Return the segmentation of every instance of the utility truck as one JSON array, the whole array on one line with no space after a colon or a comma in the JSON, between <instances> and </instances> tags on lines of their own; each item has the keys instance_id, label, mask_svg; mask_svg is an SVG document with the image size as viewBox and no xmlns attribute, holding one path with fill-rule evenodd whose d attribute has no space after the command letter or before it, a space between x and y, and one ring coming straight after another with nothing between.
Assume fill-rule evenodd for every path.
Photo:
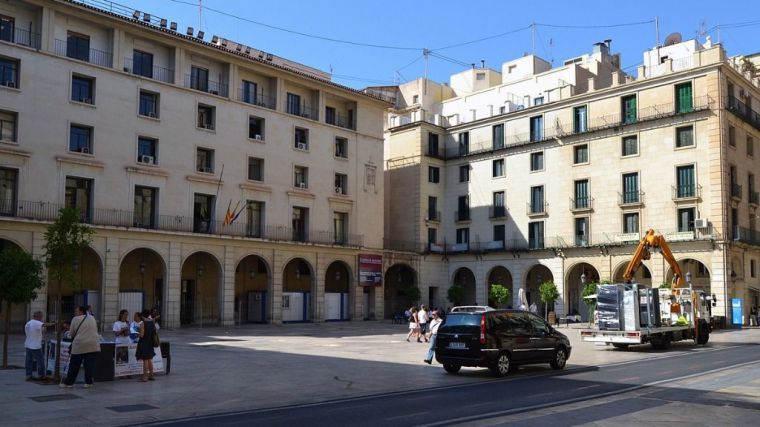
<instances>
[{"instance_id":1,"label":"utility truck","mask_svg":"<svg viewBox=\"0 0 760 427\"><path fill-rule=\"evenodd\" d=\"M624 350L631 345L650 343L655 349L667 349L673 341L692 340L699 345L705 345L709 341L711 310L715 297L693 289L689 274L684 278L682 271L663 236L650 228L641 240L623 275L624 283L604 285L598 285L596 297L597 303L597 329L581 329L581 341L607 344ZM673 272L673 278L670 288L648 288L632 282L635 273L643 261L650 259L652 252L661 252Z\"/></svg>"}]
</instances>

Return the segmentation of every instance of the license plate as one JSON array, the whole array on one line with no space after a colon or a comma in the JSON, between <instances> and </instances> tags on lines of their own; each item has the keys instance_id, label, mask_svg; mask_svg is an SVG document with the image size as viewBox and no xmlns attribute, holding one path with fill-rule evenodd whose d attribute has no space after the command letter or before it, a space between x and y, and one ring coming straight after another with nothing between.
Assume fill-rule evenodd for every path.
<instances>
[{"instance_id":1,"label":"license plate","mask_svg":"<svg viewBox=\"0 0 760 427\"><path fill-rule=\"evenodd\" d=\"M448 346L449 348L458 349L465 349L467 348L465 343L461 342L450 342Z\"/></svg>"}]
</instances>

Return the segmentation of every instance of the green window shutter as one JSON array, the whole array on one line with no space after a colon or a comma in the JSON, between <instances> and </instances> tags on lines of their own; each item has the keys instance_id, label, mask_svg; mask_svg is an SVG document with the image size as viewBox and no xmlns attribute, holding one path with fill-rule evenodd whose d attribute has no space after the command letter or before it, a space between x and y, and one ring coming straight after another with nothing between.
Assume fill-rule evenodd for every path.
<instances>
[{"instance_id":1,"label":"green window shutter","mask_svg":"<svg viewBox=\"0 0 760 427\"><path fill-rule=\"evenodd\" d=\"M692 111L693 107L692 96L692 88L691 83L687 83L676 86L676 103L677 101L676 109L678 113L686 113Z\"/></svg>"}]
</instances>

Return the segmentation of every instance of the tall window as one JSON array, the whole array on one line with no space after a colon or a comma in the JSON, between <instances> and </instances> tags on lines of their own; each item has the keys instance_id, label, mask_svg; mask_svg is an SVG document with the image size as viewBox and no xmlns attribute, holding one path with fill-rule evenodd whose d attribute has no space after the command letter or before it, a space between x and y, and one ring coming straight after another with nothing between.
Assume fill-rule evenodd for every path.
<instances>
[{"instance_id":1,"label":"tall window","mask_svg":"<svg viewBox=\"0 0 760 427\"><path fill-rule=\"evenodd\" d=\"M199 104L198 107L198 117L197 126L204 129L215 130L215 107Z\"/></svg>"},{"instance_id":2,"label":"tall window","mask_svg":"<svg viewBox=\"0 0 760 427\"><path fill-rule=\"evenodd\" d=\"M153 54L137 50L133 50L133 67L132 72L134 74L149 78L153 78Z\"/></svg>"},{"instance_id":3,"label":"tall window","mask_svg":"<svg viewBox=\"0 0 760 427\"><path fill-rule=\"evenodd\" d=\"M336 194L346 195L348 193L347 189L348 183L348 179L346 174L336 173L334 177L335 190Z\"/></svg>"},{"instance_id":4,"label":"tall window","mask_svg":"<svg viewBox=\"0 0 760 427\"><path fill-rule=\"evenodd\" d=\"M495 177L502 177L505 175L504 166L504 159L497 159L492 161L492 176Z\"/></svg>"},{"instance_id":5,"label":"tall window","mask_svg":"<svg viewBox=\"0 0 760 427\"><path fill-rule=\"evenodd\" d=\"M459 155L465 155L469 153L469 132L462 132L458 134L458 141Z\"/></svg>"},{"instance_id":6,"label":"tall window","mask_svg":"<svg viewBox=\"0 0 760 427\"><path fill-rule=\"evenodd\" d=\"M93 104L95 79L82 76L74 75L72 79L71 101Z\"/></svg>"},{"instance_id":7,"label":"tall window","mask_svg":"<svg viewBox=\"0 0 760 427\"><path fill-rule=\"evenodd\" d=\"M675 86L676 111L679 113L686 113L691 112L693 108L692 93L692 86L690 81L686 83L680 84Z\"/></svg>"},{"instance_id":8,"label":"tall window","mask_svg":"<svg viewBox=\"0 0 760 427\"><path fill-rule=\"evenodd\" d=\"M456 243L459 244L469 244L469 228L460 228L456 229Z\"/></svg>"},{"instance_id":9,"label":"tall window","mask_svg":"<svg viewBox=\"0 0 760 427\"><path fill-rule=\"evenodd\" d=\"M292 210L292 239L295 241L306 241L308 238L307 234L308 218L308 208L302 207L298 207L294 206Z\"/></svg>"},{"instance_id":10,"label":"tall window","mask_svg":"<svg viewBox=\"0 0 760 427\"><path fill-rule=\"evenodd\" d=\"M6 58L0 58L0 85L8 87L18 88L19 84L18 77L19 63L18 61Z\"/></svg>"},{"instance_id":11,"label":"tall window","mask_svg":"<svg viewBox=\"0 0 760 427\"><path fill-rule=\"evenodd\" d=\"M141 89L139 97L139 115L154 118L159 118L159 94L142 90Z\"/></svg>"},{"instance_id":12,"label":"tall window","mask_svg":"<svg viewBox=\"0 0 760 427\"><path fill-rule=\"evenodd\" d=\"M210 149L201 148L197 148L196 155L196 171L204 173L214 173L214 151Z\"/></svg>"},{"instance_id":13,"label":"tall window","mask_svg":"<svg viewBox=\"0 0 760 427\"><path fill-rule=\"evenodd\" d=\"M621 109L622 115L621 119L624 124L636 123L637 119L637 102L636 95L629 95L621 98Z\"/></svg>"},{"instance_id":14,"label":"tall window","mask_svg":"<svg viewBox=\"0 0 760 427\"><path fill-rule=\"evenodd\" d=\"M66 56L71 58L89 62L90 48L90 40L89 36L69 32L67 38L67 43Z\"/></svg>"},{"instance_id":15,"label":"tall window","mask_svg":"<svg viewBox=\"0 0 760 427\"><path fill-rule=\"evenodd\" d=\"M428 220L440 221L440 216L437 210L437 197L433 196L428 196L428 214L427 216Z\"/></svg>"},{"instance_id":16,"label":"tall window","mask_svg":"<svg viewBox=\"0 0 760 427\"><path fill-rule=\"evenodd\" d=\"M492 206L493 211L492 218L502 218L506 216L505 197L505 191L498 191L493 193L493 208Z\"/></svg>"},{"instance_id":17,"label":"tall window","mask_svg":"<svg viewBox=\"0 0 760 427\"><path fill-rule=\"evenodd\" d=\"M540 249L544 248L544 225L543 221L537 221L528 223L528 231L529 249Z\"/></svg>"},{"instance_id":18,"label":"tall window","mask_svg":"<svg viewBox=\"0 0 760 427\"><path fill-rule=\"evenodd\" d=\"M92 154L93 152L92 140L93 128L86 126L72 124L70 127L70 132L69 149L70 151L88 154Z\"/></svg>"},{"instance_id":19,"label":"tall window","mask_svg":"<svg viewBox=\"0 0 760 427\"><path fill-rule=\"evenodd\" d=\"M729 145L734 147L736 146L736 142L735 129L733 126L729 126L728 129L728 141Z\"/></svg>"},{"instance_id":20,"label":"tall window","mask_svg":"<svg viewBox=\"0 0 760 427\"><path fill-rule=\"evenodd\" d=\"M14 42L15 34L15 22L14 18L5 16L0 16L0 40L11 42Z\"/></svg>"},{"instance_id":21,"label":"tall window","mask_svg":"<svg viewBox=\"0 0 760 427\"><path fill-rule=\"evenodd\" d=\"M308 168L301 166L294 166L294 186L300 188L308 188Z\"/></svg>"},{"instance_id":22,"label":"tall window","mask_svg":"<svg viewBox=\"0 0 760 427\"><path fill-rule=\"evenodd\" d=\"M754 139L752 136L748 135L746 138L746 154L751 157L754 156Z\"/></svg>"},{"instance_id":23,"label":"tall window","mask_svg":"<svg viewBox=\"0 0 760 427\"><path fill-rule=\"evenodd\" d=\"M205 92L208 92L209 88L209 70L201 67L191 66L190 87L193 89Z\"/></svg>"},{"instance_id":24,"label":"tall window","mask_svg":"<svg viewBox=\"0 0 760 427\"><path fill-rule=\"evenodd\" d=\"M582 145L577 145L573 147L574 153L574 164L585 164L589 162L588 151L588 144L580 144Z\"/></svg>"},{"instance_id":25,"label":"tall window","mask_svg":"<svg viewBox=\"0 0 760 427\"><path fill-rule=\"evenodd\" d=\"M468 165L461 165L459 168L459 182L469 182L470 178L470 166Z\"/></svg>"},{"instance_id":26,"label":"tall window","mask_svg":"<svg viewBox=\"0 0 760 427\"><path fill-rule=\"evenodd\" d=\"M428 246L437 244L437 229L433 228L429 228L427 229L428 241Z\"/></svg>"},{"instance_id":27,"label":"tall window","mask_svg":"<svg viewBox=\"0 0 760 427\"><path fill-rule=\"evenodd\" d=\"M65 199L65 207L78 209L83 222L91 223L92 213L92 194L93 180L89 179L66 176Z\"/></svg>"},{"instance_id":28,"label":"tall window","mask_svg":"<svg viewBox=\"0 0 760 427\"><path fill-rule=\"evenodd\" d=\"M257 83L245 80L242 81L241 96L241 101L251 104L257 104Z\"/></svg>"},{"instance_id":29,"label":"tall window","mask_svg":"<svg viewBox=\"0 0 760 427\"><path fill-rule=\"evenodd\" d=\"M573 129L574 133L580 133L588 131L587 120L587 106L583 106L579 106L574 108L573 113Z\"/></svg>"},{"instance_id":30,"label":"tall window","mask_svg":"<svg viewBox=\"0 0 760 427\"><path fill-rule=\"evenodd\" d=\"M676 147L678 148L690 146L694 146L694 139L693 134L694 130L692 125L688 125L690 126L685 126L676 128Z\"/></svg>"},{"instance_id":31,"label":"tall window","mask_svg":"<svg viewBox=\"0 0 760 427\"><path fill-rule=\"evenodd\" d=\"M215 196L197 193L194 193L193 231L199 233L208 233L213 232L215 201Z\"/></svg>"},{"instance_id":32,"label":"tall window","mask_svg":"<svg viewBox=\"0 0 760 427\"><path fill-rule=\"evenodd\" d=\"M696 194L696 185L694 173L694 165L688 165L686 166L680 166L676 168L677 195L679 198L688 197L694 197Z\"/></svg>"},{"instance_id":33,"label":"tall window","mask_svg":"<svg viewBox=\"0 0 760 427\"><path fill-rule=\"evenodd\" d=\"M335 125L336 123L336 110L335 108L330 106L326 106L325 109L325 123Z\"/></svg>"},{"instance_id":34,"label":"tall window","mask_svg":"<svg viewBox=\"0 0 760 427\"><path fill-rule=\"evenodd\" d=\"M543 158L544 156L544 152L535 152L530 154L530 171L538 171L543 170L544 166Z\"/></svg>"},{"instance_id":35,"label":"tall window","mask_svg":"<svg viewBox=\"0 0 760 427\"><path fill-rule=\"evenodd\" d=\"M530 209L531 213L544 213L544 186L535 186L531 188Z\"/></svg>"},{"instance_id":36,"label":"tall window","mask_svg":"<svg viewBox=\"0 0 760 427\"><path fill-rule=\"evenodd\" d=\"M584 217L582 218L575 218L575 246L588 246L589 242L589 217Z\"/></svg>"},{"instance_id":37,"label":"tall window","mask_svg":"<svg viewBox=\"0 0 760 427\"><path fill-rule=\"evenodd\" d=\"M584 209L589 208L590 204L590 200L588 188L588 180L584 179L575 181L574 189L575 201L574 205L575 209Z\"/></svg>"},{"instance_id":38,"label":"tall window","mask_svg":"<svg viewBox=\"0 0 760 427\"><path fill-rule=\"evenodd\" d=\"M4 111L0 111L0 141L12 142L16 142L17 138L17 113Z\"/></svg>"},{"instance_id":39,"label":"tall window","mask_svg":"<svg viewBox=\"0 0 760 427\"><path fill-rule=\"evenodd\" d=\"M153 138L143 137L138 137L138 146L137 161L142 163L151 164L156 164L158 160L157 155L157 150L158 140Z\"/></svg>"},{"instance_id":40,"label":"tall window","mask_svg":"<svg viewBox=\"0 0 760 427\"><path fill-rule=\"evenodd\" d=\"M264 159L260 158L250 157L248 159L248 179L256 181L264 181Z\"/></svg>"},{"instance_id":41,"label":"tall window","mask_svg":"<svg viewBox=\"0 0 760 427\"><path fill-rule=\"evenodd\" d=\"M530 118L530 142L537 142L543 140L543 116L536 116Z\"/></svg>"},{"instance_id":42,"label":"tall window","mask_svg":"<svg viewBox=\"0 0 760 427\"><path fill-rule=\"evenodd\" d=\"M639 212L634 212L632 213L627 213L623 214L623 233L639 233Z\"/></svg>"},{"instance_id":43,"label":"tall window","mask_svg":"<svg viewBox=\"0 0 760 427\"><path fill-rule=\"evenodd\" d=\"M249 116L248 131L248 137L252 139L259 140L264 140L265 123L265 119L253 116Z\"/></svg>"},{"instance_id":44,"label":"tall window","mask_svg":"<svg viewBox=\"0 0 760 427\"><path fill-rule=\"evenodd\" d=\"M156 206L158 189L156 188L140 186L136 186L134 195L133 222L133 227L146 228L155 228L156 210Z\"/></svg>"},{"instance_id":45,"label":"tall window","mask_svg":"<svg viewBox=\"0 0 760 427\"><path fill-rule=\"evenodd\" d=\"M0 215L5 216L14 216L16 212L18 180L18 169L0 168Z\"/></svg>"},{"instance_id":46,"label":"tall window","mask_svg":"<svg viewBox=\"0 0 760 427\"><path fill-rule=\"evenodd\" d=\"M638 173L628 173L622 175L623 203L638 203L640 200L639 182L638 177Z\"/></svg>"},{"instance_id":47,"label":"tall window","mask_svg":"<svg viewBox=\"0 0 760 427\"><path fill-rule=\"evenodd\" d=\"M677 210L678 218L677 217L678 225L678 232L686 232L693 231L694 227L695 211L697 209L693 208L682 208Z\"/></svg>"},{"instance_id":48,"label":"tall window","mask_svg":"<svg viewBox=\"0 0 760 427\"><path fill-rule=\"evenodd\" d=\"M287 103L286 107L287 109L287 113L295 115L301 115L301 96L291 93L287 93Z\"/></svg>"},{"instance_id":49,"label":"tall window","mask_svg":"<svg viewBox=\"0 0 760 427\"><path fill-rule=\"evenodd\" d=\"M458 196L458 202L457 221L465 221L470 220L469 196Z\"/></svg>"},{"instance_id":50,"label":"tall window","mask_svg":"<svg viewBox=\"0 0 760 427\"><path fill-rule=\"evenodd\" d=\"M498 224L493 226L493 241L497 242L501 242L501 247L504 248L505 238L505 224Z\"/></svg>"},{"instance_id":51,"label":"tall window","mask_svg":"<svg viewBox=\"0 0 760 427\"><path fill-rule=\"evenodd\" d=\"M335 244L343 244L347 243L348 239L348 213L342 212L334 212L333 224L334 240Z\"/></svg>"},{"instance_id":52,"label":"tall window","mask_svg":"<svg viewBox=\"0 0 760 427\"><path fill-rule=\"evenodd\" d=\"M638 154L638 140L637 135L630 135L622 137L622 156L630 156Z\"/></svg>"},{"instance_id":53,"label":"tall window","mask_svg":"<svg viewBox=\"0 0 760 427\"><path fill-rule=\"evenodd\" d=\"M504 147L504 125L502 124L492 126L492 133L493 149L499 149Z\"/></svg>"},{"instance_id":54,"label":"tall window","mask_svg":"<svg viewBox=\"0 0 760 427\"><path fill-rule=\"evenodd\" d=\"M263 237L263 231L265 203L260 201L254 201L248 200L246 208L247 213L246 230L246 235L249 237Z\"/></svg>"},{"instance_id":55,"label":"tall window","mask_svg":"<svg viewBox=\"0 0 760 427\"><path fill-rule=\"evenodd\" d=\"M431 156L439 156L439 135L431 132L428 135L428 148L427 153Z\"/></svg>"},{"instance_id":56,"label":"tall window","mask_svg":"<svg viewBox=\"0 0 760 427\"><path fill-rule=\"evenodd\" d=\"M439 183L440 179L440 168L432 166L428 166L428 181L431 183Z\"/></svg>"},{"instance_id":57,"label":"tall window","mask_svg":"<svg viewBox=\"0 0 760 427\"><path fill-rule=\"evenodd\" d=\"M335 137L335 157L342 158L348 158L348 139L340 137Z\"/></svg>"},{"instance_id":58,"label":"tall window","mask_svg":"<svg viewBox=\"0 0 760 427\"><path fill-rule=\"evenodd\" d=\"M308 143L309 145L309 133L308 129L296 127L294 133L294 147L300 150L308 150L309 148Z\"/></svg>"}]
</instances>

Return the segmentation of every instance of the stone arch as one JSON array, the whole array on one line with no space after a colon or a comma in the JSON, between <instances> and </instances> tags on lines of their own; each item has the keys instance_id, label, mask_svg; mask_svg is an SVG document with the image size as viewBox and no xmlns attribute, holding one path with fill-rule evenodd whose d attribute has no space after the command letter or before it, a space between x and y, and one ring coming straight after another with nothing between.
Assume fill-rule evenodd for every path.
<instances>
[{"instance_id":1,"label":"stone arch","mask_svg":"<svg viewBox=\"0 0 760 427\"><path fill-rule=\"evenodd\" d=\"M403 316L404 311L411 307L415 303L419 302L410 297L409 292L405 290L410 287L418 287L417 272L410 265L403 263L397 263L389 267L386 271L384 277L384 316L387 320L397 315Z\"/></svg>"},{"instance_id":2,"label":"stone arch","mask_svg":"<svg viewBox=\"0 0 760 427\"><path fill-rule=\"evenodd\" d=\"M589 308L582 296L583 287L588 283L598 283L600 280L600 275L597 269L592 265L586 262L579 262L570 267L567 271L565 281L565 293L564 297L568 315L580 315L583 322L589 321Z\"/></svg>"},{"instance_id":3,"label":"stone arch","mask_svg":"<svg viewBox=\"0 0 760 427\"><path fill-rule=\"evenodd\" d=\"M283 272L282 311L282 320L285 322L299 322L308 321L314 318L315 282L316 280L314 268L310 262L303 258L299 257L293 257L285 265Z\"/></svg>"},{"instance_id":4,"label":"stone arch","mask_svg":"<svg viewBox=\"0 0 760 427\"><path fill-rule=\"evenodd\" d=\"M48 278L48 313L55 313L56 303L60 299L60 307L61 319L67 320L73 317L74 307L79 306L91 306L91 310L96 319L102 320L103 268L103 258L92 246L86 246L80 256L76 259L71 267L75 282L60 284Z\"/></svg>"},{"instance_id":5,"label":"stone arch","mask_svg":"<svg viewBox=\"0 0 760 427\"><path fill-rule=\"evenodd\" d=\"M554 281L553 275L549 267L541 263L537 263L530 267L525 273L524 282L525 295L528 307L534 302L536 303L539 315L544 314L544 305L540 298L539 290L540 284L549 281Z\"/></svg>"},{"instance_id":6,"label":"stone arch","mask_svg":"<svg viewBox=\"0 0 760 427\"><path fill-rule=\"evenodd\" d=\"M643 262L635 272L632 281L633 283L637 283L646 287L652 287L652 275L650 269ZM615 268L612 280L615 283L623 283L624 281L623 275L628 265L628 262L622 262Z\"/></svg>"},{"instance_id":7,"label":"stone arch","mask_svg":"<svg viewBox=\"0 0 760 427\"><path fill-rule=\"evenodd\" d=\"M477 305L476 290L476 281L474 273L468 267L461 267L456 270L452 276L452 284L458 284L463 286L464 290L463 301L462 299L461 305Z\"/></svg>"},{"instance_id":8,"label":"stone arch","mask_svg":"<svg viewBox=\"0 0 760 427\"><path fill-rule=\"evenodd\" d=\"M258 254L247 254L239 258L235 265L234 304L235 321L239 323L265 323L271 320L272 306L272 274L271 269L266 259Z\"/></svg>"},{"instance_id":9,"label":"stone arch","mask_svg":"<svg viewBox=\"0 0 760 427\"><path fill-rule=\"evenodd\" d=\"M181 272L180 307L180 325L200 325L219 324L221 319L221 296L224 271L218 258L211 253L204 251L194 251L183 260Z\"/></svg>"},{"instance_id":10,"label":"stone arch","mask_svg":"<svg viewBox=\"0 0 760 427\"><path fill-rule=\"evenodd\" d=\"M27 313L27 309L26 305L16 304L11 306L10 310L11 316L11 322L9 330L12 332L23 332L26 321ZM2 236L4 237L0 237L0 251L7 250L18 250L27 252L18 241ZM0 317L4 320L0 322L0 331L5 332L5 314L6 306L4 302L2 302L2 307L0 307L3 311L3 315Z\"/></svg>"},{"instance_id":11,"label":"stone arch","mask_svg":"<svg viewBox=\"0 0 760 427\"><path fill-rule=\"evenodd\" d=\"M708 267L702 261L692 258L684 258L677 261L684 275L684 280L688 279L686 274L690 273L691 280L693 288L696 289L702 290L709 293L711 292L711 273ZM665 277L667 282L671 284L674 274L671 267L669 267Z\"/></svg>"},{"instance_id":12,"label":"stone arch","mask_svg":"<svg viewBox=\"0 0 760 427\"><path fill-rule=\"evenodd\" d=\"M350 266L345 262L341 260L335 260L329 264L325 272L325 320L350 320L351 301L352 277Z\"/></svg>"},{"instance_id":13,"label":"stone arch","mask_svg":"<svg viewBox=\"0 0 760 427\"><path fill-rule=\"evenodd\" d=\"M493 284L500 284L510 290L510 299L505 303L508 307L512 307L512 301L515 295L512 275L509 269L501 265L497 265L490 270L487 275L487 294L488 304L496 308L495 302L491 301L489 297L492 283Z\"/></svg>"},{"instance_id":14,"label":"stone arch","mask_svg":"<svg viewBox=\"0 0 760 427\"><path fill-rule=\"evenodd\" d=\"M127 252L121 259L119 263L119 281L118 310L127 309L130 313L147 308L151 309L155 308L162 317L165 313L164 306L166 291L166 276L167 268L165 259L154 249L146 247L136 247Z\"/></svg>"}]
</instances>

